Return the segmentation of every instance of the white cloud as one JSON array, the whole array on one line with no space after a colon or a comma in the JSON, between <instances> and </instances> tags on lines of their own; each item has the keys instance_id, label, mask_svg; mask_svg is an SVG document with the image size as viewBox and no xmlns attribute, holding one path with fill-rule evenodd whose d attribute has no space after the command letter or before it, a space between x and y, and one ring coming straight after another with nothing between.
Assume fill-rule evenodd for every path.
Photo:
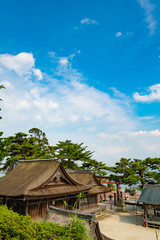
<instances>
[{"instance_id":1,"label":"white cloud","mask_svg":"<svg viewBox=\"0 0 160 240\"><path fill-rule=\"evenodd\" d=\"M15 72L18 76L23 77L21 76L25 76L28 78L30 78L32 75L33 73L40 81L42 78L42 74L40 70L35 68L35 59L33 58L33 54L24 52L23 52L16 55L6 54L1 54L0 57L0 64L1 68L4 68Z\"/></svg>"},{"instance_id":2,"label":"white cloud","mask_svg":"<svg viewBox=\"0 0 160 240\"><path fill-rule=\"evenodd\" d=\"M79 116L76 115L72 115L69 117L71 121L75 122L79 120Z\"/></svg>"},{"instance_id":3,"label":"white cloud","mask_svg":"<svg viewBox=\"0 0 160 240\"><path fill-rule=\"evenodd\" d=\"M142 131L142 130L134 132L126 133L130 136L140 136L138 135L144 136L148 135L149 136L153 135L154 136L160 136L160 132L157 128L156 130L150 131Z\"/></svg>"},{"instance_id":4,"label":"white cloud","mask_svg":"<svg viewBox=\"0 0 160 240\"><path fill-rule=\"evenodd\" d=\"M107 122L113 123L118 119L119 126L122 122L126 121L126 125L132 126L133 124L129 117L126 109L122 107L120 102L116 102L107 94L97 90L83 83L85 79L82 74L77 71L78 70L72 68L71 63L69 64L68 57L55 57L55 61L57 61L57 66L52 76L45 75L45 79L47 79L48 83L45 87L40 85L40 82L38 83L30 81L29 83L24 83L24 76L20 77L10 75L10 72L13 68L7 66L7 72L4 79L8 78L7 82L8 86L16 86L12 91L8 88L4 91L6 108L8 103L14 110L14 106L19 105L18 102L21 102L21 107L26 102L30 103L31 111L29 114L31 118L33 112L40 114L39 109L43 112L54 115L56 110L56 114L64 123L68 122L72 115L75 119L80 121L89 121L92 119L95 121L102 118ZM47 123L48 115L45 115L44 118ZM65 68L61 68L61 65L65 66ZM38 76L39 71L35 72ZM31 66L34 66L33 61ZM58 79L61 78L61 81ZM9 96L7 99L7 95ZM53 111L52 113L51 108Z\"/></svg>"},{"instance_id":5,"label":"white cloud","mask_svg":"<svg viewBox=\"0 0 160 240\"><path fill-rule=\"evenodd\" d=\"M143 131L136 131L137 127L138 121L135 117L130 101L124 94L120 93L117 89L113 88L114 93L113 97L106 93L98 90L86 84L87 80L78 70L72 68L72 59L68 57L60 57L52 53L53 72L52 76L45 73L43 74L47 84L41 81L32 81L32 79L25 80L25 75L11 74L12 69L2 65L2 67L5 71L0 72L0 79L6 79L5 83L6 89L0 92L2 100L1 105L2 110L1 113L2 117L1 124L1 128L4 133L4 136L11 135L19 131L26 132L33 127L37 127L43 130L49 139L51 144L55 144L60 140L70 139L74 142L78 143L83 142L88 145L88 149L95 152L94 156L96 159L107 163L108 165L120 159L120 157L143 157L157 155L159 152L160 135L158 129L149 132ZM69 58L68 63L60 62L60 60ZM35 68L33 64L31 69Z\"/></svg>"},{"instance_id":6,"label":"white cloud","mask_svg":"<svg viewBox=\"0 0 160 240\"><path fill-rule=\"evenodd\" d=\"M154 119L156 117L152 116L142 116L144 117L139 117L139 119L146 120Z\"/></svg>"},{"instance_id":7,"label":"white cloud","mask_svg":"<svg viewBox=\"0 0 160 240\"><path fill-rule=\"evenodd\" d=\"M133 31L129 31L122 33L123 32L118 32L114 35L118 38L119 38L123 36L123 38L125 38L129 37L133 35Z\"/></svg>"},{"instance_id":8,"label":"white cloud","mask_svg":"<svg viewBox=\"0 0 160 240\"><path fill-rule=\"evenodd\" d=\"M13 88L13 85L8 81L3 81L2 80L1 85L6 86L4 87L8 89L9 88Z\"/></svg>"},{"instance_id":9,"label":"white cloud","mask_svg":"<svg viewBox=\"0 0 160 240\"><path fill-rule=\"evenodd\" d=\"M66 66L66 64L67 66L69 62L67 57L62 57L61 59L60 57L59 63Z\"/></svg>"},{"instance_id":10,"label":"white cloud","mask_svg":"<svg viewBox=\"0 0 160 240\"><path fill-rule=\"evenodd\" d=\"M151 134L156 136L160 136L160 131L156 129L157 130L150 131Z\"/></svg>"},{"instance_id":11,"label":"white cloud","mask_svg":"<svg viewBox=\"0 0 160 240\"><path fill-rule=\"evenodd\" d=\"M72 59L76 56L75 55L74 53L70 55L69 58Z\"/></svg>"},{"instance_id":12,"label":"white cloud","mask_svg":"<svg viewBox=\"0 0 160 240\"><path fill-rule=\"evenodd\" d=\"M28 109L26 110L30 109L30 105L28 101L26 100L20 100L16 106L15 107L16 109L21 110L25 110Z\"/></svg>"},{"instance_id":13,"label":"white cloud","mask_svg":"<svg viewBox=\"0 0 160 240\"><path fill-rule=\"evenodd\" d=\"M150 31L151 36L153 33L154 35L155 30L157 26L157 21L156 21L154 16L153 14L154 8L155 10L155 5L150 2L152 1L148 0L138 0L139 4L140 3L142 10L143 8L146 16L145 22L148 24L148 27Z\"/></svg>"},{"instance_id":14,"label":"white cloud","mask_svg":"<svg viewBox=\"0 0 160 240\"><path fill-rule=\"evenodd\" d=\"M110 133L111 134L102 132L98 134L97 138L99 138L99 144L96 149L97 149L96 154L102 158L102 159L106 158L106 161L108 165L112 164L109 159L114 159L115 162L120 160L121 157L128 158L133 158L144 159L148 157L159 157L159 153L160 135L160 130L156 129L158 130L149 131L145 131L139 130L141 131L123 132L118 132L114 134Z\"/></svg>"},{"instance_id":15,"label":"white cloud","mask_svg":"<svg viewBox=\"0 0 160 240\"><path fill-rule=\"evenodd\" d=\"M136 91L133 95L134 99L138 102L147 102L160 101L160 84L156 84L151 86L146 90L150 93L149 94L143 95L144 94L140 94L137 92Z\"/></svg>"},{"instance_id":16,"label":"white cloud","mask_svg":"<svg viewBox=\"0 0 160 240\"><path fill-rule=\"evenodd\" d=\"M48 52L48 54L54 61L59 63L59 67L67 67L68 64L69 66L69 62L77 55L75 54L80 54L81 51L80 50L76 50L75 48L75 52L70 54L69 56L65 56L61 57L57 56L55 52L51 51L53 52Z\"/></svg>"},{"instance_id":17,"label":"white cloud","mask_svg":"<svg viewBox=\"0 0 160 240\"><path fill-rule=\"evenodd\" d=\"M122 33L120 32L118 32L115 34L117 38L122 36Z\"/></svg>"},{"instance_id":18,"label":"white cloud","mask_svg":"<svg viewBox=\"0 0 160 240\"><path fill-rule=\"evenodd\" d=\"M99 23L95 20L89 19L90 18L85 18L80 21L82 25L83 24L87 24L87 25L91 24L95 25L93 24L97 24Z\"/></svg>"},{"instance_id":19,"label":"white cloud","mask_svg":"<svg viewBox=\"0 0 160 240\"><path fill-rule=\"evenodd\" d=\"M22 53L15 55L5 54L1 54L0 57L0 61L1 65L10 70L12 70L14 71L20 76L28 74L30 74L33 67L34 67L35 59L34 59L32 54L23 52Z\"/></svg>"},{"instance_id":20,"label":"white cloud","mask_svg":"<svg viewBox=\"0 0 160 240\"><path fill-rule=\"evenodd\" d=\"M38 80L42 80L43 76L41 71L38 69L33 69L33 72L35 76L36 76Z\"/></svg>"}]
</instances>

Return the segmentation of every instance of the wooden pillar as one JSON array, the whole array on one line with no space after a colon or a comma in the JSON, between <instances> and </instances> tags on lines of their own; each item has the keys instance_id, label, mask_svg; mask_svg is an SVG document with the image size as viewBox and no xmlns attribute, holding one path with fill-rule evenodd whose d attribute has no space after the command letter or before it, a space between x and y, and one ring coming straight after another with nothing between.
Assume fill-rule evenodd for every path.
<instances>
[{"instance_id":1,"label":"wooden pillar","mask_svg":"<svg viewBox=\"0 0 160 240\"><path fill-rule=\"evenodd\" d=\"M25 212L25 216L29 215L28 214L28 200L26 200L26 205Z\"/></svg>"},{"instance_id":2,"label":"wooden pillar","mask_svg":"<svg viewBox=\"0 0 160 240\"><path fill-rule=\"evenodd\" d=\"M49 202L47 197L46 207L48 210L49 206Z\"/></svg>"},{"instance_id":3,"label":"wooden pillar","mask_svg":"<svg viewBox=\"0 0 160 240\"><path fill-rule=\"evenodd\" d=\"M114 193L114 206L117 206L117 202L116 193Z\"/></svg>"},{"instance_id":4,"label":"wooden pillar","mask_svg":"<svg viewBox=\"0 0 160 240\"><path fill-rule=\"evenodd\" d=\"M154 205L154 216L156 216L156 210Z\"/></svg>"},{"instance_id":5,"label":"wooden pillar","mask_svg":"<svg viewBox=\"0 0 160 240\"><path fill-rule=\"evenodd\" d=\"M104 193L104 199L106 203L106 193Z\"/></svg>"},{"instance_id":6,"label":"wooden pillar","mask_svg":"<svg viewBox=\"0 0 160 240\"><path fill-rule=\"evenodd\" d=\"M22 212L22 203L18 203L20 204L19 207L19 213L21 216Z\"/></svg>"},{"instance_id":7,"label":"wooden pillar","mask_svg":"<svg viewBox=\"0 0 160 240\"><path fill-rule=\"evenodd\" d=\"M97 203L101 202L100 201L99 198L100 194L97 194Z\"/></svg>"},{"instance_id":8,"label":"wooden pillar","mask_svg":"<svg viewBox=\"0 0 160 240\"><path fill-rule=\"evenodd\" d=\"M120 198L123 199L122 192L120 192Z\"/></svg>"},{"instance_id":9,"label":"wooden pillar","mask_svg":"<svg viewBox=\"0 0 160 240\"><path fill-rule=\"evenodd\" d=\"M110 204L110 209L112 209L112 195L109 196Z\"/></svg>"},{"instance_id":10,"label":"wooden pillar","mask_svg":"<svg viewBox=\"0 0 160 240\"><path fill-rule=\"evenodd\" d=\"M119 201L119 183L116 183L117 189L117 201Z\"/></svg>"},{"instance_id":11,"label":"wooden pillar","mask_svg":"<svg viewBox=\"0 0 160 240\"><path fill-rule=\"evenodd\" d=\"M148 212L148 208L146 204L144 204L144 215L146 226L147 228L148 226L147 218Z\"/></svg>"},{"instance_id":12,"label":"wooden pillar","mask_svg":"<svg viewBox=\"0 0 160 240\"><path fill-rule=\"evenodd\" d=\"M2 199L3 203L4 206L6 204L7 206L7 197L3 197L3 201Z\"/></svg>"}]
</instances>

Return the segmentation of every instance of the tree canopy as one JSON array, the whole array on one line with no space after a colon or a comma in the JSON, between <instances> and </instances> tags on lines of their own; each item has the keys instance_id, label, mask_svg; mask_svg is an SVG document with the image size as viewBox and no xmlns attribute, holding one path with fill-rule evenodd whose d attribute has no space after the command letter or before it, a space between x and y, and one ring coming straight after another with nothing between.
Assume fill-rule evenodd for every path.
<instances>
[{"instance_id":1,"label":"tree canopy","mask_svg":"<svg viewBox=\"0 0 160 240\"><path fill-rule=\"evenodd\" d=\"M100 175L104 175L107 173L105 172L106 166L101 162L99 162L93 159L93 152L88 150L84 143L74 143L70 140L63 141L59 141L55 146L50 146L47 138L45 133L41 130L37 128L33 128L29 130L28 134L21 132L16 133L14 136L10 136L2 139L1 143L1 152L4 152L0 159L1 169L2 170L7 173L13 169L17 164L19 160L35 159L39 159L56 158L61 159L63 166L67 169L82 169L93 170L96 174Z\"/></svg>"},{"instance_id":2,"label":"tree canopy","mask_svg":"<svg viewBox=\"0 0 160 240\"><path fill-rule=\"evenodd\" d=\"M143 160L139 159L132 159L134 160L129 159L121 158L120 161L115 163L115 166L111 167L107 167L107 168L111 173L109 177L111 179L120 183L124 183L130 186L137 185L141 190L145 184L156 184L160 183L160 172L159 174L160 168L160 158L147 158Z\"/></svg>"},{"instance_id":3,"label":"tree canopy","mask_svg":"<svg viewBox=\"0 0 160 240\"><path fill-rule=\"evenodd\" d=\"M57 143L55 147L56 153L56 157L61 159L63 164L66 168L71 168L76 169L79 167L78 162L79 160L79 164L81 162L86 162L91 161L93 153L92 151L86 150L87 148L87 146L83 146L84 143L76 144L78 143L72 143L71 140L68 140L64 141L59 141L58 144Z\"/></svg>"},{"instance_id":4,"label":"tree canopy","mask_svg":"<svg viewBox=\"0 0 160 240\"><path fill-rule=\"evenodd\" d=\"M0 162L2 158L3 159L5 156L3 151L3 147L2 138L3 132L0 131ZM5 88L3 85L0 85L0 89ZM1 101L2 101L1 97L0 100ZM1 119L2 119L1 115L0 118ZM1 112L1 107L0 110Z\"/></svg>"},{"instance_id":5,"label":"tree canopy","mask_svg":"<svg viewBox=\"0 0 160 240\"><path fill-rule=\"evenodd\" d=\"M46 137L45 133L40 130L37 128L33 128L29 130L29 134L24 133L20 132L16 133L14 136L10 136L2 139L3 149L4 154L3 158L0 159L1 161L2 168L0 169L6 172L7 172L11 171L16 165L19 160L34 159L52 158L55 157L54 148L55 147L50 146L47 138Z\"/></svg>"},{"instance_id":6,"label":"tree canopy","mask_svg":"<svg viewBox=\"0 0 160 240\"><path fill-rule=\"evenodd\" d=\"M75 143L74 144L71 140L67 140L65 141L59 141L57 145L56 143L55 149L56 153L56 157L61 159L63 164L65 168L72 169L78 169L93 170L96 174L101 175L106 175L106 170L105 172L106 166L106 165L101 162L99 162L94 159L93 158L93 154L94 152L87 150L87 146L84 146L84 143L79 143L81 144Z\"/></svg>"}]
</instances>

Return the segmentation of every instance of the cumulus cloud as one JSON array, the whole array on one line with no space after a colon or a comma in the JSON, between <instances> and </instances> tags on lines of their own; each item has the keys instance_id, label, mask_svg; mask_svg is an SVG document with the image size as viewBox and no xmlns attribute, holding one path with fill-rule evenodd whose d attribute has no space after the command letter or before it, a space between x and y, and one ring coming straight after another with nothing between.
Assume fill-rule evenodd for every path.
<instances>
[{"instance_id":1,"label":"cumulus cloud","mask_svg":"<svg viewBox=\"0 0 160 240\"><path fill-rule=\"evenodd\" d=\"M148 27L150 31L150 33L151 35L155 33L155 30L157 26L157 21L156 21L154 16L153 14L155 7L155 5L150 2L152 1L148 0L138 0L139 3L141 7L144 11L146 16L145 21L148 25Z\"/></svg>"},{"instance_id":2,"label":"cumulus cloud","mask_svg":"<svg viewBox=\"0 0 160 240\"><path fill-rule=\"evenodd\" d=\"M24 52L23 52L16 55L6 54L0 54L0 64L1 68L4 68L15 72L18 76L23 77L21 76L31 77L33 73L40 81L42 78L42 74L40 70L35 68L35 60L33 56L33 54Z\"/></svg>"},{"instance_id":3,"label":"cumulus cloud","mask_svg":"<svg viewBox=\"0 0 160 240\"><path fill-rule=\"evenodd\" d=\"M0 72L0 78L6 80L2 83L7 87L1 91L1 97L3 100L1 104L2 111L1 112L2 117L1 124L1 128L4 133L4 136L11 135L19 131L26 132L31 128L35 126L43 130L47 135L51 144L55 144L60 140L70 139L74 142L84 142L91 151L95 151L94 157L98 160L103 161L109 164L119 160L120 157L129 157L133 154L133 157L146 156L145 154L151 154L159 152L159 130L154 130L149 133L143 131L142 132L135 131L137 127L137 121L129 99L123 94L116 89L112 88L114 95L112 96L105 92L100 91L87 85L87 79L76 69L72 68L72 57L60 57L55 54L51 54L53 66L53 72L51 76L46 73L42 74L46 82L38 81L32 81L32 78L28 78L28 81L25 81L26 74L11 74L14 68L7 65L1 65L3 71ZM34 60L30 68L31 70L35 69ZM146 142L153 140L153 145ZM30 77L36 76L34 72Z\"/></svg>"},{"instance_id":4,"label":"cumulus cloud","mask_svg":"<svg viewBox=\"0 0 160 240\"><path fill-rule=\"evenodd\" d=\"M145 94L140 94L137 92L136 91L133 95L134 99L138 102L144 102L148 103L146 102L150 103L148 102L160 101L160 84L156 84L151 86L147 89L148 94L144 95Z\"/></svg>"},{"instance_id":5,"label":"cumulus cloud","mask_svg":"<svg viewBox=\"0 0 160 240\"><path fill-rule=\"evenodd\" d=\"M43 76L41 71L39 70L41 69L33 69L33 72L35 76L36 76L38 80L42 80Z\"/></svg>"},{"instance_id":6,"label":"cumulus cloud","mask_svg":"<svg viewBox=\"0 0 160 240\"><path fill-rule=\"evenodd\" d=\"M123 128L124 122L126 123L126 127L130 128L134 128L134 122L130 117L130 110L132 109L127 110L128 107L124 107L121 101L116 100L106 93L104 93L93 88L84 83L85 79L83 75L75 69L73 69L71 64L68 59L71 61L73 56L65 57L57 57L56 54L52 54L52 59L54 58L56 65L52 76L44 75L49 85L45 85L38 83L30 81L28 84L24 82L24 72L32 70L37 77L41 80L41 71L35 68L33 55L24 54L30 59L26 61L32 63L27 71L23 64L23 69L19 61L15 60L16 56L9 56L9 61L4 63L2 66L8 70L8 77L6 73L6 78L8 78L7 84L12 86L12 90L8 87L4 93L4 103L9 112L12 109L17 109L17 116L19 116L19 110L24 108L24 117L27 121L29 115L32 119L36 114L40 120L47 124L47 121L54 122L59 120L60 124L66 125L73 121L79 124L93 121L96 125L100 120L106 129L106 123L112 128L113 123L117 123L117 129ZM10 72L14 69L18 73L19 77L15 76L10 76ZM21 68L17 68L13 63L17 62ZM26 113L27 109L29 111L27 117ZM23 110L21 113L21 120L23 115ZM13 116L16 117L16 110ZM18 58L22 55L19 53ZM13 85L17 82L16 86ZM18 85L19 89L16 89Z\"/></svg>"},{"instance_id":7,"label":"cumulus cloud","mask_svg":"<svg viewBox=\"0 0 160 240\"><path fill-rule=\"evenodd\" d=\"M115 34L117 38L121 37L122 35L122 33L120 32L118 32Z\"/></svg>"},{"instance_id":8,"label":"cumulus cloud","mask_svg":"<svg viewBox=\"0 0 160 240\"><path fill-rule=\"evenodd\" d=\"M150 136L160 136L160 132L157 128L156 130L150 131L145 131L139 130L141 131L131 132L127 134L130 136L147 136L145 135Z\"/></svg>"},{"instance_id":9,"label":"cumulus cloud","mask_svg":"<svg viewBox=\"0 0 160 240\"><path fill-rule=\"evenodd\" d=\"M160 129L155 129L157 130L147 131L141 131L143 130L135 131L118 132L114 134L110 133L111 134L102 132L98 134L97 138L98 138L102 139L98 141L102 143L97 146L97 152L96 154L100 155L104 159L105 155L106 157L106 161L108 165L112 165L112 162L109 161L110 158L115 160L115 162L120 160L121 157L128 158L133 158L144 159L148 157L159 157L159 152L158 147L160 143Z\"/></svg>"},{"instance_id":10,"label":"cumulus cloud","mask_svg":"<svg viewBox=\"0 0 160 240\"><path fill-rule=\"evenodd\" d=\"M83 75L75 69L73 69L71 64L68 59L70 57L70 62L73 56L66 57L57 57L52 54L52 58L54 57L57 64L55 68L52 76L44 75L48 82L48 86L38 85L32 82L31 80L29 84L23 82L25 73L32 70L37 77L41 79L41 72L39 69L35 69L34 64L35 61L32 54L24 54L29 58L29 62L33 62L32 63L29 68L26 64L22 65L21 66L20 61L15 61L17 55L15 56L9 56L9 61L2 64L7 70L9 74L4 77L8 78L7 84L14 86L15 82L17 82L17 86L19 86L19 92L17 88L12 89L12 96L14 96L10 103L14 106L14 105L18 105L19 100L18 95L24 103L20 105L22 106L25 102L29 102L30 106L40 108L43 112L45 108L47 109L52 107L52 109L56 109L56 114L60 116L60 118L64 120L64 122L69 120L66 119L73 119L79 121L93 119L104 118L107 122L117 121L116 115L119 115L119 123L125 119L131 123L125 108L122 107L120 103L116 102L107 94L97 90L95 88L91 87L84 83L85 79ZM14 69L16 71L19 77L15 76L10 76L10 72ZM10 91L8 87L5 92L9 95ZM51 101L54 102L51 104L47 104ZM50 112L50 113L54 115L54 112ZM48 118L45 116L46 122ZM22 54L18 54L18 59L20 55ZM20 69L17 65L22 67ZM12 64L16 62L16 65Z\"/></svg>"},{"instance_id":11,"label":"cumulus cloud","mask_svg":"<svg viewBox=\"0 0 160 240\"><path fill-rule=\"evenodd\" d=\"M80 21L81 23L82 24L87 24L85 25L93 24L94 25L99 23L95 20L89 19L90 18L85 18Z\"/></svg>"}]
</instances>

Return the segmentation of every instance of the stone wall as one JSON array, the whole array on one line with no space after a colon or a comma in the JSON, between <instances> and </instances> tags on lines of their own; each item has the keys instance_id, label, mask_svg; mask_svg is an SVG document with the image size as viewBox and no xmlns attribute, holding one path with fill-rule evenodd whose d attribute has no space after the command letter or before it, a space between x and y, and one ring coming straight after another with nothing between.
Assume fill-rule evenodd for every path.
<instances>
[{"instance_id":1,"label":"stone wall","mask_svg":"<svg viewBox=\"0 0 160 240\"><path fill-rule=\"evenodd\" d=\"M99 225L96 220L94 214L76 213L72 211L68 210L61 209L51 206L47 209L46 220L56 223L60 223L60 225L64 225L69 223L73 218L75 215L76 214L78 218L84 220L84 223L89 233L90 237L92 237L97 240L108 240L110 239L104 236L100 233Z\"/></svg>"}]
</instances>

